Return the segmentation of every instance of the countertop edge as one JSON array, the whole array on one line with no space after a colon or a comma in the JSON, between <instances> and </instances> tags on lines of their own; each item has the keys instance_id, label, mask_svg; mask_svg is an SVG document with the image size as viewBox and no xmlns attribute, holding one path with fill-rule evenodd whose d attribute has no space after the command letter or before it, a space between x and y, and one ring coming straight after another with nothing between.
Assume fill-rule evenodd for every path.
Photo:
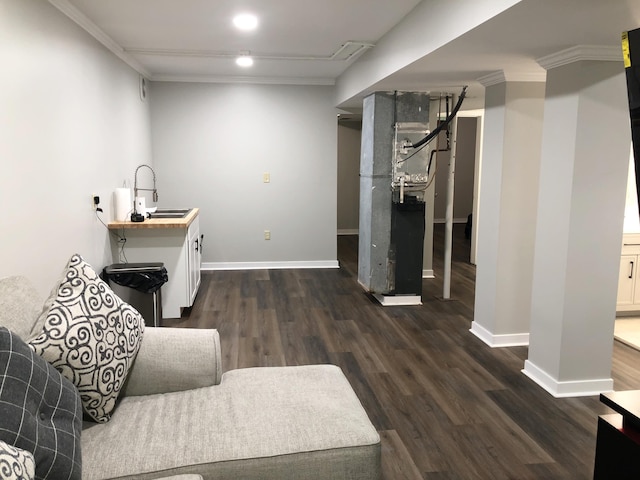
<instances>
[{"instance_id":1,"label":"countertop edge","mask_svg":"<svg viewBox=\"0 0 640 480\"><path fill-rule=\"evenodd\" d=\"M146 219L142 222L120 221L115 221L109 222L107 226L109 230L130 229L151 229L174 228L188 228L194 220L199 214L199 208L193 208L186 217L175 219Z\"/></svg>"}]
</instances>

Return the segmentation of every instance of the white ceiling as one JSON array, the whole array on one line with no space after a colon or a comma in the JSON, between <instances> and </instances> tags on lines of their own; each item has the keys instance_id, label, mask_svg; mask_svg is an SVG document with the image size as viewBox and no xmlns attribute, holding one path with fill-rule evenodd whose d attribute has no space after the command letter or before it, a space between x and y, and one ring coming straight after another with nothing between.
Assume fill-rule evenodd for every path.
<instances>
[{"instance_id":1,"label":"white ceiling","mask_svg":"<svg viewBox=\"0 0 640 480\"><path fill-rule=\"evenodd\" d=\"M153 80L254 81L281 83L332 84L354 62L366 60L367 54L345 60L332 60L331 56L347 41L375 44L384 40L384 36L419 4L420 0L107 0L49 0L142 73ZM424 91L448 89L452 91L464 83L471 86L467 108L482 107L483 88L476 79L502 70L507 78L522 79L544 76L545 71L536 60L577 45L596 46L610 52L620 51L620 32L640 27L640 0L523 0L506 11L370 87L367 91L384 90ZM235 30L230 22L235 13L251 10L260 18L260 27L254 33L242 33ZM248 50L255 58L254 67L242 70L234 64L235 55ZM456 21L455 8L456 0L449 0L452 5L451 23ZM424 2L441 2L445 0L424 0Z\"/></svg>"},{"instance_id":2,"label":"white ceiling","mask_svg":"<svg viewBox=\"0 0 640 480\"><path fill-rule=\"evenodd\" d=\"M151 79L199 78L213 80L246 76L276 82L281 79L294 79L299 83L332 84L351 62L329 59L348 40L374 44L420 2L420 0L139 0L51 0L53 4L63 9L70 8L79 12L92 24L109 37L142 67ZM232 27L233 16L246 10L259 16L260 27L254 32L241 32ZM242 69L235 65L235 58L239 53L248 51L256 59L252 69Z\"/></svg>"},{"instance_id":3,"label":"white ceiling","mask_svg":"<svg viewBox=\"0 0 640 480\"><path fill-rule=\"evenodd\" d=\"M483 90L476 80L501 70L507 79L520 80L543 78L546 73L537 60L547 57L576 46L586 46L591 53L610 60L618 58L622 62L621 35L623 31L640 28L640 0L524 0L511 8L472 30L427 56L373 86L369 90L387 90L391 88L412 91L424 85L454 85L469 84L471 96L483 97ZM474 102L471 98L466 103Z\"/></svg>"}]
</instances>

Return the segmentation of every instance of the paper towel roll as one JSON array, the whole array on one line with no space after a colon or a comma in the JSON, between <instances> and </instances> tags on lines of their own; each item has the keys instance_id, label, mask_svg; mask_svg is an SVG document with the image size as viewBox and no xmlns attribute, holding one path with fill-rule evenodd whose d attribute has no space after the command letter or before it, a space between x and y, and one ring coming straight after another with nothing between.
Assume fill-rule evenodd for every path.
<instances>
[{"instance_id":1,"label":"paper towel roll","mask_svg":"<svg viewBox=\"0 0 640 480\"><path fill-rule=\"evenodd\" d=\"M129 219L133 209L133 207L130 188L117 188L114 193L115 199L115 221L125 221Z\"/></svg>"}]
</instances>

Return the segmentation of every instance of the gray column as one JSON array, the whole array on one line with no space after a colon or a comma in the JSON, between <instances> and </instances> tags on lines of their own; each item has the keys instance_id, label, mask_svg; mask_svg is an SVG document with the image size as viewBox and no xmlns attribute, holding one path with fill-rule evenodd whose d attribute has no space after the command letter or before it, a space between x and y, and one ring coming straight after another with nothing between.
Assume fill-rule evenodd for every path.
<instances>
[{"instance_id":1,"label":"gray column","mask_svg":"<svg viewBox=\"0 0 640 480\"><path fill-rule=\"evenodd\" d=\"M608 61L585 60L585 52L573 49L568 54L554 56L539 62L548 69L544 119L531 305L531 320L529 354L523 372L556 397L590 395L612 389L611 364L619 259L621 248L630 139L629 113L622 60Z\"/></svg>"},{"instance_id":2,"label":"gray column","mask_svg":"<svg viewBox=\"0 0 640 480\"><path fill-rule=\"evenodd\" d=\"M378 92L365 97L363 104L363 116L360 169L360 202L359 225L358 282L371 292L387 292L387 277L388 257L391 234L391 224L390 220L392 203L391 184L393 141L393 95L386 93Z\"/></svg>"},{"instance_id":3,"label":"gray column","mask_svg":"<svg viewBox=\"0 0 640 480\"><path fill-rule=\"evenodd\" d=\"M358 258L358 282L372 293L387 294L393 290L393 269L390 263L392 196L391 185L395 124L409 122L427 126L429 121L429 93L400 92L396 94L389 92L376 92L364 98L363 109L360 173L359 253ZM423 262L421 257L417 263Z\"/></svg>"}]
</instances>

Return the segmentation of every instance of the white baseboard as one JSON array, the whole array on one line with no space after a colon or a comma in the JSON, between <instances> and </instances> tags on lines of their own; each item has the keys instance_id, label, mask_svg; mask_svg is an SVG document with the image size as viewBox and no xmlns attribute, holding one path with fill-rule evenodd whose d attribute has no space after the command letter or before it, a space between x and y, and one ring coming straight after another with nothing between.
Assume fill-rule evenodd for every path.
<instances>
[{"instance_id":1,"label":"white baseboard","mask_svg":"<svg viewBox=\"0 0 640 480\"><path fill-rule=\"evenodd\" d=\"M337 235L359 235L359 229L337 229ZM465 218L454 218L453 221L454 224L466 224L468 220ZM446 223L446 219L442 218L432 220L434 224L442 224Z\"/></svg>"},{"instance_id":2,"label":"white baseboard","mask_svg":"<svg viewBox=\"0 0 640 480\"><path fill-rule=\"evenodd\" d=\"M378 301L382 306L409 306L422 305L421 296L415 295L385 295L374 293L373 295Z\"/></svg>"},{"instance_id":3,"label":"white baseboard","mask_svg":"<svg viewBox=\"0 0 640 480\"><path fill-rule=\"evenodd\" d=\"M359 235L359 229L337 229L337 235ZM454 224L467 224L467 218L454 218L453 221ZM446 223L446 220L442 218L438 219L434 219L433 222L435 224L442 224Z\"/></svg>"},{"instance_id":4,"label":"white baseboard","mask_svg":"<svg viewBox=\"0 0 640 480\"><path fill-rule=\"evenodd\" d=\"M326 269L339 268L339 263L337 260L325 261L290 261L268 262L203 262L201 266L201 271L236 270L252 270L275 269Z\"/></svg>"},{"instance_id":5,"label":"white baseboard","mask_svg":"<svg viewBox=\"0 0 640 480\"><path fill-rule=\"evenodd\" d=\"M434 270L432 269L423 269L422 274L422 278L435 278Z\"/></svg>"},{"instance_id":6,"label":"white baseboard","mask_svg":"<svg viewBox=\"0 0 640 480\"><path fill-rule=\"evenodd\" d=\"M454 218L452 223L458 224L462 223L466 224L467 222L467 218L465 217L463 218ZM433 220L434 225L435 224L442 224L446 223L446 219L442 218L438 218Z\"/></svg>"},{"instance_id":7,"label":"white baseboard","mask_svg":"<svg viewBox=\"0 0 640 480\"><path fill-rule=\"evenodd\" d=\"M528 377L553 396L557 398L587 396L599 395L600 393L613 391L613 378L569 381L558 381L544 371L528 360L525 360L525 365L522 373Z\"/></svg>"},{"instance_id":8,"label":"white baseboard","mask_svg":"<svg viewBox=\"0 0 640 480\"><path fill-rule=\"evenodd\" d=\"M486 344L493 348L520 346L529 346L529 333L503 334L494 334L476 322L474 321L471 326L470 332L474 334Z\"/></svg>"}]
</instances>

